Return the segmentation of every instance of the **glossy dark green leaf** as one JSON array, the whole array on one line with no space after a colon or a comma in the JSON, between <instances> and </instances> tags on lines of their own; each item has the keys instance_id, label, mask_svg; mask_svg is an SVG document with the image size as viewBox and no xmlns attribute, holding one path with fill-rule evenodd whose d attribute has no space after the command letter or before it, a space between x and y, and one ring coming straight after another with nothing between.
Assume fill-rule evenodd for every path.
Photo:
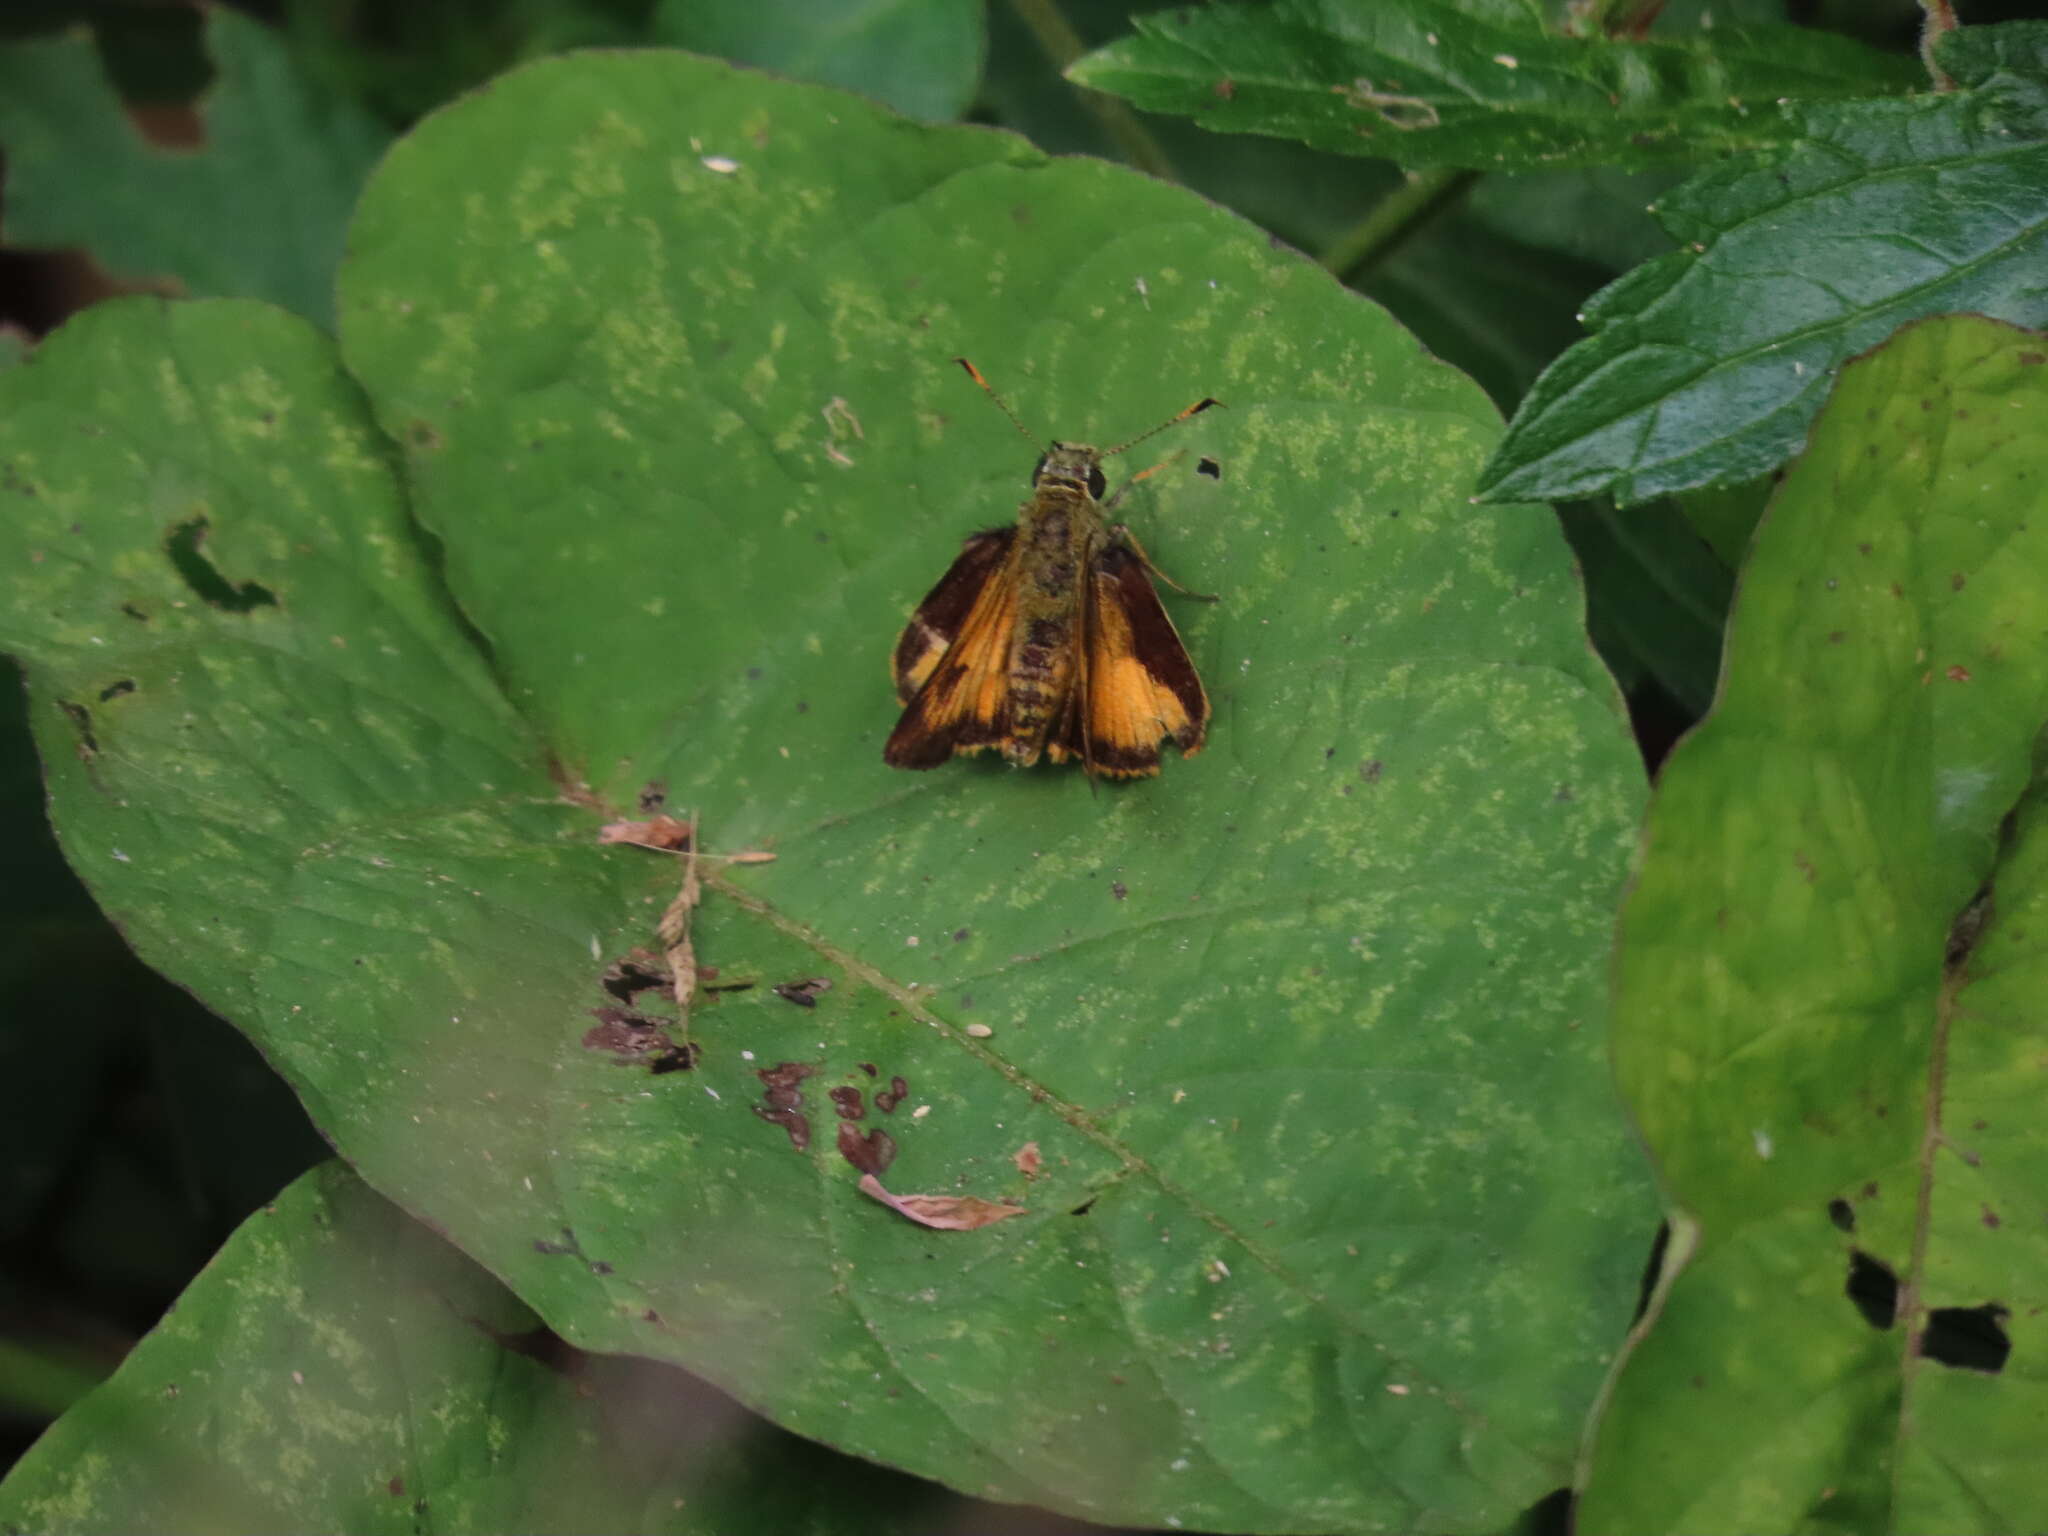
<instances>
[{"instance_id":1,"label":"glossy dark green leaf","mask_svg":"<svg viewBox=\"0 0 2048 1536\"><path fill-rule=\"evenodd\" d=\"M1586 647L1568 550L1539 510L1473 511L1464 494L1497 426L1483 398L1371 305L1202 199L1096 162L1049 159L1006 134L915 126L855 98L663 51L537 64L427 122L375 178L350 237L342 349L387 435L308 331L248 305L97 310L45 345L0 409L0 455L19 481L6 642L28 656L66 849L144 952L250 1030L367 1179L450 1234L577 1344L686 1362L794 1429L971 1490L1124 1520L1242 1530L1497 1529L1566 1475L1583 1411L1631 1306L1647 1223L1641 1169L1614 1109L1600 1036L1605 950L1642 786L1613 689ZM1119 442L1209 393L1226 401L1115 468L1165 467L1121 505L1161 565L1222 601L1169 599L1216 706L1207 750L1128 787L975 761L911 776L879 762L895 711L885 663L898 628L968 532L1011 517L1036 452L960 373L971 355L1040 431ZM709 868L694 943L717 980L689 1024L703 1063L658 1075L586 1045L595 1010L663 1005L613 966L653 936L680 878L671 857L596 841L658 782L719 849L773 847L774 865ZM927 1232L863 1196L834 1143L840 1112L895 1141L890 1189L1006 1199L1026 1214L978 1232Z\"/></svg>"},{"instance_id":2,"label":"glossy dark green leaf","mask_svg":"<svg viewBox=\"0 0 2048 1536\"><path fill-rule=\"evenodd\" d=\"M6 233L14 246L82 246L115 275L137 281L168 280L191 294L266 298L324 325L332 321L334 277L348 211L388 135L354 104L316 89L303 77L277 33L225 6L210 12L206 33L217 77L199 104L205 140L198 149L166 149L147 143L105 78L92 44L83 34L0 47L0 150L6 155Z\"/></svg>"},{"instance_id":3,"label":"glossy dark green leaf","mask_svg":"<svg viewBox=\"0 0 2048 1536\"><path fill-rule=\"evenodd\" d=\"M1595 164L1645 166L1786 142L1800 133L1775 103L1888 93L1908 87L1915 77L1910 64L1834 35L1790 26L1632 41L1568 37L1547 28L1535 6L1450 0L1279 0L1273 4L1217 4L1138 17L1136 35L1087 55L1069 70L1070 78L1151 111L1184 114L1215 131L1275 134L1336 152L1394 160L1404 165L1501 170Z\"/></svg>"},{"instance_id":4,"label":"glossy dark green leaf","mask_svg":"<svg viewBox=\"0 0 2048 1536\"><path fill-rule=\"evenodd\" d=\"M1565 498L1608 491L1623 505L1682 488L1754 478L1796 451L1840 364L1915 317L1965 309L2032 326L2048 317L2048 22L1964 29L1947 39L1941 55L1961 89L1904 100L1788 107L1802 141L1773 160L1735 160L1701 174L1667 199L1659 216L1683 249L1639 267L1597 297L1584 316L1592 335L1558 360L1524 401L1481 484L1487 497Z\"/></svg>"},{"instance_id":5,"label":"glossy dark green leaf","mask_svg":"<svg viewBox=\"0 0 2048 1536\"><path fill-rule=\"evenodd\" d=\"M2048 915L2048 836L2038 747L2048 707L2048 338L1973 318L1924 322L1845 370L1804 457L1779 489L1742 573L1718 707L1665 763L1619 935L1616 1060L1621 1081L1676 1206L1671 1280L1604 1409L1578 1519L1584 1536L1789 1530L1994 1536L2038 1527L2048 1487L2035 1446L2048 1399L2037 1363L2048 1346L2048 1138L2039 1112L2048 1042L2042 927Z\"/></svg>"},{"instance_id":6,"label":"glossy dark green leaf","mask_svg":"<svg viewBox=\"0 0 2048 1536\"><path fill-rule=\"evenodd\" d=\"M0 1530L253 1536L267 1532L666 1533L670 1536L909 1536L967 1514L933 1491L771 1430L719 1394L668 1367L586 1357L557 1340L491 1276L363 1184L337 1161L300 1178L241 1228L115 1374L61 1419L0 1483Z\"/></svg>"}]
</instances>

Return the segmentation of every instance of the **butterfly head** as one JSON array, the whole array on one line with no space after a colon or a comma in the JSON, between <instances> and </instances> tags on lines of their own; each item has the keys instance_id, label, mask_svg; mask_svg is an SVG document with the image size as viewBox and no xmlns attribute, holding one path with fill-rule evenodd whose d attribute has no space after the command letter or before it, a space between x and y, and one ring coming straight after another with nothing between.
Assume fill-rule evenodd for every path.
<instances>
[{"instance_id":1,"label":"butterfly head","mask_svg":"<svg viewBox=\"0 0 2048 1536\"><path fill-rule=\"evenodd\" d=\"M1032 476L1032 488L1037 491L1061 488L1099 501L1106 492L1106 478L1100 466L1101 451L1089 445L1054 442L1039 459Z\"/></svg>"}]
</instances>

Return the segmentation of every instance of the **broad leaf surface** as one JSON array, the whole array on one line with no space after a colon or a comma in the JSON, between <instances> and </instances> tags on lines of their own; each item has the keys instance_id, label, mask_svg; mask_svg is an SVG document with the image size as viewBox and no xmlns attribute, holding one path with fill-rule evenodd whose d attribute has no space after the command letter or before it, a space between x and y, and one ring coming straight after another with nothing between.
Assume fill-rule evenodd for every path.
<instances>
[{"instance_id":1,"label":"broad leaf surface","mask_svg":"<svg viewBox=\"0 0 2048 1536\"><path fill-rule=\"evenodd\" d=\"M368 1181L447 1232L576 1344L685 1362L801 1432L966 1488L1121 1520L1274 1531L1495 1528L1565 1476L1581 1415L1631 1306L1647 1217L1640 1166L1612 1108L1603 1055L1601 961L1641 791L1631 742L1584 638L1568 555L1546 515L1463 500L1497 425L1482 397L1369 305L1210 204L1104 165L1046 159L1004 134L912 126L858 100L676 55L640 53L537 64L426 123L372 181L343 278L343 351L397 442L428 544L412 535L384 443L316 335L251 306L117 307L78 320L0 387L18 557L7 644L27 656L66 849L145 954L250 1029ZM973 355L1042 430L1114 443L1208 392L1227 401L1158 445L1187 451L1123 504L1159 564L1222 602L1170 601L1216 705L1208 750L1131 787L970 762L914 776L881 765L895 631L969 531L1010 517L1035 453L950 363ZM720 974L690 1025L703 1065L657 1076L583 1047L612 960L648 943L679 878L672 858L594 840L654 780L724 848L774 847L779 863L709 873L695 947ZM899 1075L909 1098L860 1122L899 1144L889 1188L1010 1200L1029 1214L973 1234L923 1232L857 1194L825 1090L872 1091ZM800 1063L809 1150L763 1119L763 1068ZM815 977L833 983L807 1010L771 988Z\"/></svg>"},{"instance_id":2,"label":"broad leaf surface","mask_svg":"<svg viewBox=\"0 0 2048 1536\"><path fill-rule=\"evenodd\" d=\"M972 102L980 81L986 38L983 0L716 0L661 0L650 22L653 40L764 68L793 78L852 89L912 116L935 120L956 119Z\"/></svg>"},{"instance_id":3,"label":"broad leaf surface","mask_svg":"<svg viewBox=\"0 0 2048 1536\"><path fill-rule=\"evenodd\" d=\"M211 11L206 34L218 76L200 104L206 143L197 150L159 148L145 141L103 74L91 40L82 34L0 47L0 150L6 155L6 235L17 246L83 246L115 275L135 280L172 279L191 295L262 297L325 325L332 322L334 276L347 215L388 134L355 105L320 90L301 75L278 34L234 10Z\"/></svg>"},{"instance_id":4,"label":"broad leaf surface","mask_svg":"<svg viewBox=\"0 0 2048 1536\"><path fill-rule=\"evenodd\" d=\"M336 1161L298 1179L243 1225L118 1371L50 1430L0 1483L0 1530L214 1535L260 1531L622 1533L722 1536L751 1532L854 1536L931 1529L939 1500L905 1479L857 1466L771 1429L670 1367L580 1356L540 1329L537 1319L486 1272L370 1190Z\"/></svg>"},{"instance_id":5,"label":"broad leaf surface","mask_svg":"<svg viewBox=\"0 0 2048 1536\"><path fill-rule=\"evenodd\" d=\"M1585 311L1591 335L1555 362L1524 401L1481 484L1486 496L1560 498L1610 491L1624 505L1675 490L1756 477L1798 450L1839 366L1913 318L1949 311L1975 311L2027 326L2048 321L2048 22L1964 28L1945 39L1940 56L1962 89L1903 100L1788 107L1801 142L1772 161L1735 160L1702 173L1662 203L1658 216L1683 249L1643 265L1603 292Z\"/></svg>"},{"instance_id":6,"label":"broad leaf surface","mask_svg":"<svg viewBox=\"0 0 2048 1536\"><path fill-rule=\"evenodd\" d=\"M1081 58L1068 73L1078 83L1127 98L1148 111L1186 115L1212 130L1280 135L1336 152L1394 160L1406 166L1453 166L1492 171L1576 165L1648 166L1789 141L1800 131L1777 102L1881 94L1909 87L1915 72L1905 62L1839 36L1792 26L1633 41L1567 37L1545 27L1534 7L1471 4L1469 0L1279 0L1272 4L1214 4L1135 18L1136 34Z\"/></svg>"},{"instance_id":7,"label":"broad leaf surface","mask_svg":"<svg viewBox=\"0 0 2048 1536\"><path fill-rule=\"evenodd\" d=\"M2048 1494L2038 1455L2048 1255L2040 1202L2048 1161L2039 1108L2048 1044L2041 928L2048 901L2048 838L2035 755L2048 697L2048 339L1974 319L1924 323L1845 371L1805 457L1779 490L1744 569L1718 708L1666 763L1621 932L1616 1053L1624 1088L1679 1207L1691 1253L1606 1406L1578 1525L1584 1533L1765 1531L2004 1533L2037 1528ZM1990 1346L2002 1334L2012 1354L2001 1370Z\"/></svg>"}]
</instances>

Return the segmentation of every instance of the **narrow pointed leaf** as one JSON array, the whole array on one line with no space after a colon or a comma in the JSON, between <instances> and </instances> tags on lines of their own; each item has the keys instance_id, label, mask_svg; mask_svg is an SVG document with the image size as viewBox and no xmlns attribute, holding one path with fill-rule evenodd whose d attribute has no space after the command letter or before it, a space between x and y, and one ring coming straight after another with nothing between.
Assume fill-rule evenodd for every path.
<instances>
[{"instance_id":1,"label":"narrow pointed leaf","mask_svg":"<svg viewBox=\"0 0 2048 1536\"><path fill-rule=\"evenodd\" d=\"M1638 267L1596 297L1583 316L1593 334L1558 359L1529 392L1480 483L1482 496L1562 498L1609 492L1624 505L1695 486L1736 482L1767 472L1799 448L1839 366L1914 317L1967 310L2029 326L2048 322L2048 22L1965 28L1947 38L1940 54L1960 89L1903 100L1789 107L1800 141L1768 161L1736 160L1701 173L1663 202L1658 216L1683 249Z\"/></svg>"}]
</instances>

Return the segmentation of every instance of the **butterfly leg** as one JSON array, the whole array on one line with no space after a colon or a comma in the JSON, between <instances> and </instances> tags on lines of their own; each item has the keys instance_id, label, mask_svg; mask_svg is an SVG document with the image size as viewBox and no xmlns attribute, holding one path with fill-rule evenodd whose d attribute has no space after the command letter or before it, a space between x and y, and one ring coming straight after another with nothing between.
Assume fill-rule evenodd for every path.
<instances>
[{"instance_id":1,"label":"butterfly leg","mask_svg":"<svg viewBox=\"0 0 2048 1536\"><path fill-rule=\"evenodd\" d=\"M1149 574L1178 593L1200 601L1215 602L1220 600L1220 594L1203 594L1186 588L1169 576L1154 563L1145 549L1127 525L1117 524L1110 527L1109 534L1129 547Z\"/></svg>"}]
</instances>

